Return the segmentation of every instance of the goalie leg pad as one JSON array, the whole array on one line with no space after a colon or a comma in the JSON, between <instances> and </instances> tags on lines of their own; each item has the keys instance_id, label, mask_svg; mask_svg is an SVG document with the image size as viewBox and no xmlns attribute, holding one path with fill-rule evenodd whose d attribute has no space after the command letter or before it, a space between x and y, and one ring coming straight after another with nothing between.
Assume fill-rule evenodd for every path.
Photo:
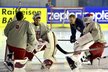
<instances>
[{"instance_id":1,"label":"goalie leg pad","mask_svg":"<svg viewBox=\"0 0 108 72\"><path fill-rule=\"evenodd\" d=\"M56 54L55 50L56 52L55 42L55 38L52 32L50 32L47 34L49 41L49 42L46 46L44 54L44 59L49 59L53 61L54 63L56 61L54 57L54 54Z\"/></svg>"}]
</instances>

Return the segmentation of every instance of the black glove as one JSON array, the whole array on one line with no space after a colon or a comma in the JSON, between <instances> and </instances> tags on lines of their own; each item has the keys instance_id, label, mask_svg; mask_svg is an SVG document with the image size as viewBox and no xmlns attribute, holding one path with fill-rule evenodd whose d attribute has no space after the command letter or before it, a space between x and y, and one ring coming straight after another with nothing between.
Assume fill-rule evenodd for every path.
<instances>
[{"instance_id":1,"label":"black glove","mask_svg":"<svg viewBox=\"0 0 108 72\"><path fill-rule=\"evenodd\" d=\"M71 36L70 38L70 42L73 43L76 41L75 37Z\"/></svg>"}]
</instances>

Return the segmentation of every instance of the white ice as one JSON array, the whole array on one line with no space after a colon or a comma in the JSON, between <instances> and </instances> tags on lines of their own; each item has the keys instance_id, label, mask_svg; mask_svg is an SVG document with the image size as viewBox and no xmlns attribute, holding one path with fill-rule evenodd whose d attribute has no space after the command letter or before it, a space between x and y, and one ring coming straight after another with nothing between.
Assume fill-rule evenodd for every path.
<instances>
[{"instance_id":1,"label":"white ice","mask_svg":"<svg viewBox=\"0 0 108 72\"><path fill-rule=\"evenodd\" d=\"M58 51L57 52L56 56L55 56L57 60L57 65L56 63L53 67L52 65L52 68L50 72L71 72L70 68L69 67L66 62L65 57L65 56L67 56L62 53ZM0 72L9 72L7 71L2 71L4 67L2 69L2 65L1 67L4 58L5 52L6 41L6 37L4 35L3 30L0 30L0 63L1 61L0 66ZM71 35L70 30L71 29L60 28L62 29L58 28L60 29L54 29L52 30L56 33L57 39L70 39L70 33ZM32 60L31 66L28 67L25 71L25 72L46 72L41 70L40 69L40 64L38 60L34 57L33 62ZM72 44L68 41L58 41L58 43L64 50L69 51L73 51L73 44ZM108 70L106 69L80 69L80 72L108 72ZM36 54L41 60L42 62L43 60L43 52L40 52ZM108 36L107 38L108 34L108 31L103 31L104 35L105 38L107 43L108 43ZM108 49L105 49L103 55L104 56L108 56ZM77 38L78 38L80 34L78 31L77 34ZM24 71L20 71L20 72L24 72ZM29 68L30 67L32 68Z\"/></svg>"}]
</instances>

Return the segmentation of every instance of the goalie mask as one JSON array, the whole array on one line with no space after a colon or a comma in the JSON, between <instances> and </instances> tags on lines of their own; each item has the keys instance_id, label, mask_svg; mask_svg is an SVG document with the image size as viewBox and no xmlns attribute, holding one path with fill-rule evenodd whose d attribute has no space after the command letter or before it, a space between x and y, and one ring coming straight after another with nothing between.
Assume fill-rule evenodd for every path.
<instances>
[{"instance_id":1,"label":"goalie mask","mask_svg":"<svg viewBox=\"0 0 108 72\"><path fill-rule=\"evenodd\" d=\"M87 24L93 22L93 14L86 14L85 16L84 14L84 19L83 19L85 24Z\"/></svg>"},{"instance_id":2,"label":"goalie mask","mask_svg":"<svg viewBox=\"0 0 108 72\"><path fill-rule=\"evenodd\" d=\"M34 13L33 19L39 18L40 20L41 16L40 13L36 13L35 15Z\"/></svg>"}]
</instances>

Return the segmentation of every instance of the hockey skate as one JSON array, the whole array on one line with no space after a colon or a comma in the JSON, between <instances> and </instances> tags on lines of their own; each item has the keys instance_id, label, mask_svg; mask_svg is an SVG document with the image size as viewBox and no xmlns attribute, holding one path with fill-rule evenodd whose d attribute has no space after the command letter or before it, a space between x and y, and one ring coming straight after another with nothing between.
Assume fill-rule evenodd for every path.
<instances>
[{"instance_id":1,"label":"hockey skate","mask_svg":"<svg viewBox=\"0 0 108 72\"><path fill-rule=\"evenodd\" d=\"M76 68L77 68L75 61L74 61L69 57L67 55L66 59L72 71L73 70Z\"/></svg>"},{"instance_id":2,"label":"hockey skate","mask_svg":"<svg viewBox=\"0 0 108 72\"><path fill-rule=\"evenodd\" d=\"M93 60L90 60L91 54L88 52L84 52L82 57L80 59L83 65L84 64L91 64L92 66Z\"/></svg>"},{"instance_id":3,"label":"hockey skate","mask_svg":"<svg viewBox=\"0 0 108 72\"><path fill-rule=\"evenodd\" d=\"M4 61L4 65L11 71L15 70L14 69L14 62L12 58L12 55L14 54L8 54L7 57L6 61Z\"/></svg>"},{"instance_id":4,"label":"hockey skate","mask_svg":"<svg viewBox=\"0 0 108 72\"><path fill-rule=\"evenodd\" d=\"M7 68L8 70L12 72L14 69L14 55L13 57L14 53L8 50L8 48L6 48L5 59L4 60L4 64Z\"/></svg>"}]
</instances>

